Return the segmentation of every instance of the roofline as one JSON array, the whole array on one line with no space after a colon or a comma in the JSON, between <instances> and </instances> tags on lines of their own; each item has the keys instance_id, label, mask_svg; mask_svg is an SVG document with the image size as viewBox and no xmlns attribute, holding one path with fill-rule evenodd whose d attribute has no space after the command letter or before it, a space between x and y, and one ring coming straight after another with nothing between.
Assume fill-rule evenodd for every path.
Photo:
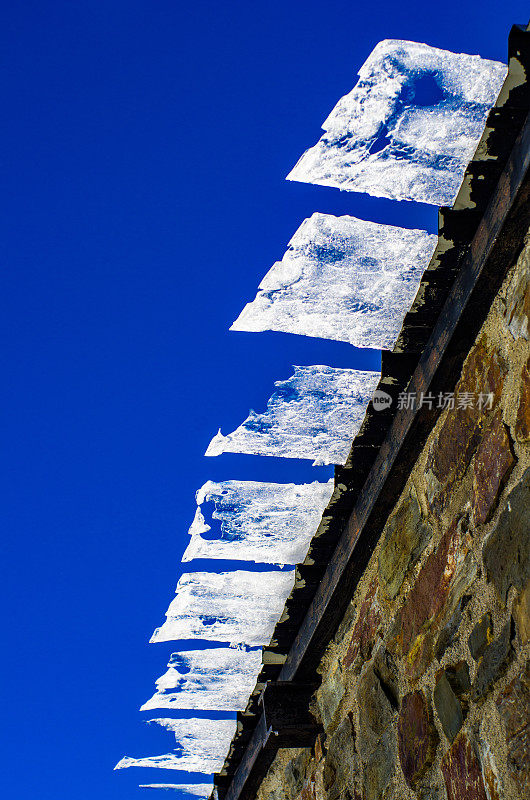
<instances>
[{"instance_id":1,"label":"roofline","mask_svg":"<svg viewBox=\"0 0 530 800\"><path fill-rule=\"evenodd\" d=\"M412 469L443 409L425 407L398 410L395 401L389 410L375 412L371 403L345 466L335 469L335 492L303 564L297 566L295 586L268 647L263 652L264 666L245 712L238 714L238 728L222 771L214 776L213 800L248 800L253 796L280 747L306 746L317 737L318 725L305 729L298 744L292 724L287 739L279 714L271 725L270 697L283 691L272 687L288 685L292 695L318 680L316 669L347 608L357 584L367 566L391 510L401 494ZM435 393L454 389L466 356L472 346L504 278L520 252L530 223L530 80L530 31L518 25L511 28L508 43L509 71L496 104L488 116L484 133L464 176L463 183L452 209L440 208L438 244L393 351L383 351L381 389L396 398L400 391Z\"/></svg>"}]
</instances>

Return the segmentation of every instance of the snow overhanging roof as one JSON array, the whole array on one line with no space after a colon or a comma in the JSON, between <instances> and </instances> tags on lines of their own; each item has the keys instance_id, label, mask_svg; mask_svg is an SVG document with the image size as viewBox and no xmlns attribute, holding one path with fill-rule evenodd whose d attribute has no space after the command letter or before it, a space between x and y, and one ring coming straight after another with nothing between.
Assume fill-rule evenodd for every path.
<instances>
[{"instance_id":1,"label":"snow overhanging roof","mask_svg":"<svg viewBox=\"0 0 530 800\"><path fill-rule=\"evenodd\" d=\"M524 235L530 225L530 87L526 76L530 74L530 34L524 26L513 26L509 38L509 72L468 169L453 207L440 209L438 243L393 351L383 351L381 389L395 400L388 409L375 411L371 403L344 467L335 468L335 491L303 563L296 568L294 587L269 644L263 651L263 667L245 711L238 714L237 730L222 770L214 776L214 800L245 800L252 797L280 747L306 746L318 729L310 730L302 713L299 737L282 732L281 712L273 713L286 688L290 699L307 698L307 689L317 682L317 666L346 609L355 586L362 575L388 515L404 487L408 475L441 411L436 406L396 410L398 392L435 393L453 389L460 370L507 272L522 248Z\"/></svg>"}]
</instances>

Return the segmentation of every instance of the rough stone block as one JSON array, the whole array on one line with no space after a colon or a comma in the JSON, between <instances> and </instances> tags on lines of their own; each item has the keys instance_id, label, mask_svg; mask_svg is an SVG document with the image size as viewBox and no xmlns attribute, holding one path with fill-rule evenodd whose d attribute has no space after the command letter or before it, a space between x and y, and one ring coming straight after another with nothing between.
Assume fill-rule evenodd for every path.
<instances>
[{"instance_id":1,"label":"rough stone block","mask_svg":"<svg viewBox=\"0 0 530 800\"><path fill-rule=\"evenodd\" d=\"M491 642L493 638L493 627L491 615L488 611L473 628L468 639L468 646L471 654L474 660L478 660L486 648Z\"/></svg>"},{"instance_id":2,"label":"rough stone block","mask_svg":"<svg viewBox=\"0 0 530 800\"><path fill-rule=\"evenodd\" d=\"M508 591L513 584L520 591L526 584L530 576L530 467L524 474L521 480L508 495L506 506L502 512L496 527L487 540L483 549L483 559L488 578L494 585L501 599L506 602Z\"/></svg>"},{"instance_id":3,"label":"rough stone block","mask_svg":"<svg viewBox=\"0 0 530 800\"><path fill-rule=\"evenodd\" d=\"M357 700L359 711L359 724L358 751L362 766L363 800L379 800L395 771L395 759L394 736L392 724L395 713L373 669L370 665L361 676L358 687Z\"/></svg>"},{"instance_id":4,"label":"rough stone block","mask_svg":"<svg viewBox=\"0 0 530 800\"><path fill-rule=\"evenodd\" d=\"M419 504L414 494L410 493L404 500L387 524L378 560L379 574L382 588L385 594L389 599L393 599L397 594L402 584L407 570L417 559L432 535L431 527L423 520Z\"/></svg>"},{"instance_id":5,"label":"rough stone block","mask_svg":"<svg viewBox=\"0 0 530 800\"><path fill-rule=\"evenodd\" d=\"M285 800L285 795L281 787L275 787L277 788L270 789L267 793L267 800Z\"/></svg>"},{"instance_id":6,"label":"rough stone block","mask_svg":"<svg viewBox=\"0 0 530 800\"><path fill-rule=\"evenodd\" d=\"M530 797L530 661L528 661L520 675L515 678L498 697L497 706L505 728L508 753L508 769L519 791L522 799Z\"/></svg>"},{"instance_id":7,"label":"rough stone block","mask_svg":"<svg viewBox=\"0 0 530 800\"><path fill-rule=\"evenodd\" d=\"M355 733L351 717L347 716L339 725L333 735L328 740L328 748L323 777L324 781L324 788L328 791L330 800L340 797L341 793L347 790L353 795L357 789L356 783L360 775L360 766L355 747Z\"/></svg>"},{"instance_id":8,"label":"rough stone block","mask_svg":"<svg viewBox=\"0 0 530 800\"><path fill-rule=\"evenodd\" d=\"M417 796L419 800L447 800L447 794L442 780L441 785L437 783L425 785L419 785L417 792ZM392 800L402 800L403 796L404 795L396 793L396 795L392 796Z\"/></svg>"},{"instance_id":9,"label":"rough stone block","mask_svg":"<svg viewBox=\"0 0 530 800\"><path fill-rule=\"evenodd\" d=\"M523 646L530 641L530 579L529 579L513 606L513 615L516 625L518 634Z\"/></svg>"},{"instance_id":10,"label":"rough stone block","mask_svg":"<svg viewBox=\"0 0 530 800\"><path fill-rule=\"evenodd\" d=\"M487 800L480 765L472 747L466 736L462 732L442 759L441 767L446 787L448 800Z\"/></svg>"},{"instance_id":11,"label":"rough stone block","mask_svg":"<svg viewBox=\"0 0 530 800\"><path fill-rule=\"evenodd\" d=\"M457 697L461 699L466 697L470 694L471 687L469 667L466 661L462 660L455 664L446 667L445 672L448 681L453 691Z\"/></svg>"},{"instance_id":12,"label":"rough stone block","mask_svg":"<svg viewBox=\"0 0 530 800\"><path fill-rule=\"evenodd\" d=\"M454 529L445 534L436 550L427 558L411 591L403 607L401 616L403 652L407 652L427 622L435 616L442 609L449 590L449 584L453 574L453 566L456 560L457 539Z\"/></svg>"},{"instance_id":13,"label":"rough stone block","mask_svg":"<svg viewBox=\"0 0 530 800\"><path fill-rule=\"evenodd\" d=\"M495 415L491 423L477 449L473 467L473 517L476 524L481 524L487 521L495 507L498 495L516 462L512 452L510 439L505 425L502 420L502 415L499 409Z\"/></svg>"},{"instance_id":14,"label":"rough stone block","mask_svg":"<svg viewBox=\"0 0 530 800\"><path fill-rule=\"evenodd\" d=\"M303 786L302 791L299 796L299 800L323 800L322 792L319 791L319 786L317 786L317 782L314 773L305 781Z\"/></svg>"},{"instance_id":15,"label":"rough stone block","mask_svg":"<svg viewBox=\"0 0 530 800\"><path fill-rule=\"evenodd\" d=\"M497 410L507 369L498 352L487 347L485 340L481 340L471 352L464 365L455 393L471 392L475 399L471 406L455 408L448 413L438 435L431 445L427 466L428 472L431 472L439 486L431 498L431 505L434 511L440 511L446 504L454 486L465 473L475 450L482 438L484 425L494 414ZM492 408L479 407L478 395L493 394Z\"/></svg>"},{"instance_id":16,"label":"rough stone block","mask_svg":"<svg viewBox=\"0 0 530 800\"><path fill-rule=\"evenodd\" d=\"M374 655L373 666L374 672L380 683L382 689L390 704L395 711L399 708L399 672L393 657L389 651L383 647Z\"/></svg>"},{"instance_id":17,"label":"rough stone block","mask_svg":"<svg viewBox=\"0 0 530 800\"><path fill-rule=\"evenodd\" d=\"M310 748L305 748L288 763L284 771L285 783L290 797L296 797L302 790L306 771L311 759L311 752Z\"/></svg>"},{"instance_id":18,"label":"rough stone block","mask_svg":"<svg viewBox=\"0 0 530 800\"><path fill-rule=\"evenodd\" d=\"M464 718L462 706L451 687L444 670L442 670L437 674L433 697L433 701L445 735L450 742L454 740L462 726Z\"/></svg>"},{"instance_id":19,"label":"rough stone block","mask_svg":"<svg viewBox=\"0 0 530 800\"><path fill-rule=\"evenodd\" d=\"M528 256L525 254L522 261L518 266L518 270L511 283L508 293L505 319L508 327L514 339L521 338L529 339L530 333L529 329L530 313L530 273L528 263Z\"/></svg>"},{"instance_id":20,"label":"rough stone block","mask_svg":"<svg viewBox=\"0 0 530 800\"><path fill-rule=\"evenodd\" d=\"M382 687L381 683L372 666L369 666L360 677L357 693L357 699L360 715L359 720L360 730L359 747L366 753L391 724L394 718L394 710Z\"/></svg>"},{"instance_id":21,"label":"rough stone block","mask_svg":"<svg viewBox=\"0 0 530 800\"><path fill-rule=\"evenodd\" d=\"M435 657L440 661L446 651L453 643L457 632L462 620L462 613L465 607L472 597L469 595L464 595L458 603L454 612L450 617L446 625L442 627L434 649Z\"/></svg>"},{"instance_id":22,"label":"rough stone block","mask_svg":"<svg viewBox=\"0 0 530 800\"><path fill-rule=\"evenodd\" d=\"M481 438L481 432L478 420L473 410L459 409L450 412L446 418L438 436L431 445L431 451L427 464L426 480L428 488L427 497L431 512L435 515L440 515L449 504L455 488L458 488Z\"/></svg>"},{"instance_id":23,"label":"rough stone block","mask_svg":"<svg viewBox=\"0 0 530 800\"><path fill-rule=\"evenodd\" d=\"M435 635L454 613L463 595L476 576L476 565L466 543L462 541L458 525L454 524L444 535L436 550L432 552L426 560L411 591L402 608L396 621L397 637L397 645L403 655L407 654L407 671L417 678L426 667L433 655Z\"/></svg>"},{"instance_id":24,"label":"rough stone block","mask_svg":"<svg viewBox=\"0 0 530 800\"><path fill-rule=\"evenodd\" d=\"M346 690L341 668L337 663L334 669L330 670L316 693L316 699L324 729L327 729L332 721Z\"/></svg>"},{"instance_id":25,"label":"rough stone block","mask_svg":"<svg viewBox=\"0 0 530 800\"><path fill-rule=\"evenodd\" d=\"M357 621L354 627L349 646L343 661L344 667L351 668L356 665L358 657L361 663L369 659L376 636L380 628L382 617L381 609L377 597L378 582L373 580L361 605Z\"/></svg>"},{"instance_id":26,"label":"rough stone block","mask_svg":"<svg viewBox=\"0 0 530 800\"><path fill-rule=\"evenodd\" d=\"M328 794L329 800L337 800L341 793L337 783L337 773L334 764L328 759L326 759L323 771L323 785L324 789Z\"/></svg>"},{"instance_id":27,"label":"rough stone block","mask_svg":"<svg viewBox=\"0 0 530 800\"><path fill-rule=\"evenodd\" d=\"M482 774L485 789L488 800L499 800L503 797L502 782L488 741L489 737L489 732L484 724L484 719L480 727L479 751Z\"/></svg>"},{"instance_id":28,"label":"rough stone block","mask_svg":"<svg viewBox=\"0 0 530 800\"><path fill-rule=\"evenodd\" d=\"M322 738L321 734L318 734L315 741L314 748L314 757L316 762L321 762L323 758L324 754L324 750L323 745Z\"/></svg>"},{"instance_id":29,"label":"rough stone block","mask_svg":"<svg viewBox=\"0 0 530 800\"><path fill-rule=\"evenodd\" d=\"M386 788L390 782L395 771L395 760L390 738L387 733L379 742L373 754L363 765L362 773L363 779L363 800L380 800Z\"/></svg>"},{"instance_id":30,"label":"rough stone block","mask_svg":"<svg viewBox=\"0 0 530 800\"><path fill-rule=\"evenodd\" d=\"M523 368L521 379L519 407L518 405L515 427L515 435L517 440L523 443L530 441L530 360Z\"/></svg>"},{"instance_id":31,"label":"rough stone block","mask_svg":"<svg viewBox=\"0 0 530 800\"><path fill-rule=\"evenodd\" d=\"M510 660L513 655L513 650L511 645L512 631L512 623L510 619L503 628L499 636L490 643L485 649L480 659L474 681L472 687L472 691L471 695L473 700L477 700L483 697L497 678L502 674L508 665Z\"/></svg>"},{"instance_id":32,"label":"rough stone block","mask_svg":"<svg viewBox=\"0 0 530 800\"><path fill-rule=\"evenodd\" d=\"M404 697L399 715L397 727L398 754L403 774L408 785L413 788L422 776L433 762L435 755L437 743L436 731L432 721L429 705L423 692L417 690Z\"/></svg>"}]
</instances>

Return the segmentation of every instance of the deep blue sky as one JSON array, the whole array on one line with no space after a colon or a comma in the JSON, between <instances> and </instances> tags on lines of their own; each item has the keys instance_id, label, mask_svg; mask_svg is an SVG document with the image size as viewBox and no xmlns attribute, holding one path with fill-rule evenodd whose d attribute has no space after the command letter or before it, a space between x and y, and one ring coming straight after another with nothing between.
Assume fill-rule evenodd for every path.
<instances>
[{"instance_id":1,"label":"deep blue sky","mask_svg":"<svg viewBox=\"0 0 530 800\"><path fill-rule=\"evenodd\" d=\"M285 182L284 178L304 149L318 140L321 123L338 98L352 87L356 70L380 38L405 38L505 61L509 24L527 21L528 3L445 2L435 8L427 3L277 2L179 2L173 1L28 2L3 4L1 23L2 185L2 412L4 573L2 577L3 639L2 795L7 798L128 800L142 796L137 783L173 781L177 776L161 771L111 771L121 755L155 755L172 749L171 735L143 725L137 709L150 695L174 645L147 645L152 629L160 624L176 583L197 488L208 478L248 478L287 481L325 479L331 472L303 462L233 456L202 458L210 438L221 425L225 434L243 420L250 406L263 411L274 380L289 377L292 364L374 367L379 355L334 343L278 334L228 334L229 326L302 220L313 212L352 213L371 220L435 229L436 209Z\"/></svg>"}]
</instances>

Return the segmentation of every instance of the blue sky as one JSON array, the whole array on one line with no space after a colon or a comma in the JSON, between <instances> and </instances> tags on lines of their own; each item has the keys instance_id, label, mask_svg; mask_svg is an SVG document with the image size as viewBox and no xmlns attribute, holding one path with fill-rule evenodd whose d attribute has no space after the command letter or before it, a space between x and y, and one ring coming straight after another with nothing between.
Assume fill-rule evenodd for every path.
<instances>
[{"instance_id":1,"label":"blue sky","mask_svg":"<svg viewBox=\"0 0 530 800\"><path fill-rule=\"evenodd\" d=\"M396 203L283 180L304 149L319 139L321 123L340 96L353 87L355 72L380 38L405 38L505 61L510 23L527 21L527 3L444 2L435 9L425 3L270 2L266 4L173 1L29 2L2 4L2 234L2 412L4 573L2 578L4 722L1 731L3 797L118 800L157 795L135 787L142 782L167 782L184 777L161 771L111 771L121 755L155 755L172 749L172 736L142 724L138 708L150 695L175 645L147 645L172 596L195 505L194 492L207 479L242 478L279 481L327 479L332 470L296 461L226 455L205 460L203 452L218 427L232 431L252 408L263 410L274 380L288 378L295 363L374 368L380 356L342 344L279 334L228 333L228 328L305 216L320 211L436 231L436 209L411 203Z\"/></svg>"}]
</instances>

